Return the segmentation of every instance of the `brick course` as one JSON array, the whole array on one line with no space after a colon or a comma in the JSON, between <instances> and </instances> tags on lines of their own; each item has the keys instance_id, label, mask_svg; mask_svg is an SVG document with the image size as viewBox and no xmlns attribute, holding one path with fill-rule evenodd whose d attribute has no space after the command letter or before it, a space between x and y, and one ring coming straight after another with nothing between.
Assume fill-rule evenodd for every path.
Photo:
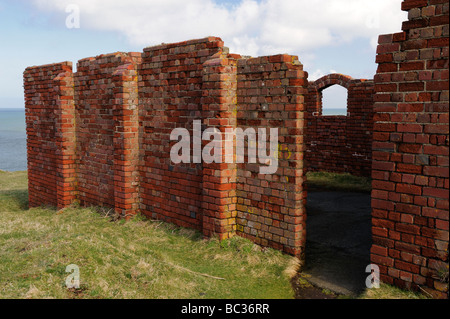
<instances>
[{"instance_id":1,"label":"brick course","mask_svg":"<svg viewBox=\"0 0 450 319\"><path fill-rule=\"evenodd\" d=\"M174 143L170 141L171 131L176 128L184 128L188 130L193 138L193 120L202 120L202 104L207 102L203 97L204 64L211 56L222 51L223 43L220 39L211 37L199 40L193 40L179 43L156 46L144 49L142 63L139 69L139 100L140 150L141 206L142 212L150 217L167 221L185 227L190 227L201 230L203 222L202 205L203 190L202 186L204 170L201 163L187 163L173 164L170 159L170 150Z\"/></svg>"},{"instance_id":2,"label":"brick course","mask_svg":"<svg viewBox=\"0 0 450 319\"><path fill-rule=\"evenodd\" d=\"M140 54L116 53L78 61L77 71L74 77L76 128L77 198L82 205L99 205L113 207L122 215L127 215L131 209L133 199L137 204L136 188L131 185L137 177L136 172L138 161L137 155L135 150L137 146L137 76L136 63L140 61Z\"/></svg>"}]
</instances>

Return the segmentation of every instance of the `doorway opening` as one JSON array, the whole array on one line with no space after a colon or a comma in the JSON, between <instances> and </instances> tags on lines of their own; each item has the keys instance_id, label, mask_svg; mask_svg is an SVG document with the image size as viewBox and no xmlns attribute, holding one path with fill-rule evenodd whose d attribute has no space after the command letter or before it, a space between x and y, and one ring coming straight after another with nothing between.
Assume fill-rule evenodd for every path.
<instances>
[{"instance_id":1,"label":"doorway opening","mask_svg":"<svg viewBox=\"0 0 450 319\"><path fill-rule=\"evenodd\" d=\"M370 250L372 243L371 226L371 196L369 191L360 191L336 187L331 187L319 183L312 187L315 183L312 181L308 183L308 191L306 209L307 218L306 225L306 243L304 272L311 283L323 289L327 289L336 293L346 295L357 295L363 292L366 287L366 279L370 274L366 272L366 268L370 263ZM351 179L352 175L323 173L309 173L309 177L322 174Z\"/></svg>"},{"instance_id":2,"label":"doorway opening","mask_svg":"<svg viewBox=\"0 0 450 319\"><path fill-rule=\"evenodd\" d=\"M371 178L355 176L348 173L353 171L363 157L354 156L357 152L355 138L358 134L359 117L353 115L359 106L355 102L354 80L348 76L330 75L316 81L310 89L308 116L310 122L307 130L308 150L307 157L308 161L306 216L306 238L305 261L303 271L308 277L308 281L314 285L343 295L359 295L366 287L366 279L370 274L365 271L370 262L370 251L372 243L371 196Z\"/></svg>"}]
</instances>

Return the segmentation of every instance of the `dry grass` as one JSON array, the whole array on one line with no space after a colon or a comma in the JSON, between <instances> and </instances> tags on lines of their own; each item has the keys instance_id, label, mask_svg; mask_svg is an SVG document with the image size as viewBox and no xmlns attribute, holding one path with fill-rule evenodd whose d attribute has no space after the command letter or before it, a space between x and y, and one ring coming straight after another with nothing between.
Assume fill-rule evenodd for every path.
<instances>
[{"instance_id":1,"label":"dry grass","mask_svg":"<svg viewBox=\"0 0 450 319\"><path fill-rule=\"evenodd\" d=\"M257 298L288 299L294 296L290 281L295 275L300 266L299 260L270 249L263 249L247 240L237 237L221 242L215 239L204 240L198 232L159 222L154 222L138 217L127 222L114 220L106 209L70 207L59 212L51 208L27 209L27 179L26 172L9 173L0 171L0 262L0 298L112 298L191 299L206 298L227 299L232 298L252 299ZM425 296L396 288L382 283L380 289L369 289L358 298L365 299L421 299ZM70 263L80 267L80 289L68 289L65 284L66 268ZM305 287L300 281L300 286Z\"/></svg>"},{"instance_id":2,"label":"dry grass","mask_svg":"<svg viewBox=\"0 0 450 319\"><path fill-rule=\"evenodd\" d=\"M310 189L324 189L338 191L362 192L366 192L366 193L371 191L371 179L364 177L360 177L345 173L317 172L307 172L307 184Z\"/></svg>"},{"instance_id":3,"label":"dry grass","mask_svg":"<svg viewBox=\"0 0 450 319\"><path fill-rule=\"evenodd\" d=\"M358 299L430 299L423 294L406 290L403 290L396 287L381 283L379 288L366 289L366 290Z\"/></svg>"}]
</instances>

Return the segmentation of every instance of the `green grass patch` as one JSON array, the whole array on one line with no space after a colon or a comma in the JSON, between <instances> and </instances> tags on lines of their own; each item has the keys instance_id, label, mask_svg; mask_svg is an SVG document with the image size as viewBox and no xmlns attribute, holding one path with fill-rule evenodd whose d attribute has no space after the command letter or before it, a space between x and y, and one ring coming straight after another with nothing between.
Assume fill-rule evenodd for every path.
<instances>
[{"instance_id":1,"label":"green grass patch","mask_svg":"<svg viewBox=\"0 0 450 319\"><path fill-rule=\"evenodd\" d=\"M189 299L208 298L227 299L234 298L291 299L294 294L286 271L294 258L271 249L262 249L248 240L238 237L221 242L216 239L205 240L199 232L137 217L129 221L114 221L99 208L70 207L58 212L54 209L44 208L27 209L27 183L26 172L0 172L0 298L112 298ZM70 264L78 265L80 272L80 289L68 289L64 283L69 274L65 269Z\"/></svg>"},{"instance_id":2,"label":"green grass patch","mask_svg":"<svg viewBox=\"0 0 450 319\"><path fill-rule=\"evenodd\" d=\"M354 192L371 192L371 179L366 177L360 177L345 173L317 172L308 172L306 182L309 190L326 190Z\"/></svg>"}]
</instances>

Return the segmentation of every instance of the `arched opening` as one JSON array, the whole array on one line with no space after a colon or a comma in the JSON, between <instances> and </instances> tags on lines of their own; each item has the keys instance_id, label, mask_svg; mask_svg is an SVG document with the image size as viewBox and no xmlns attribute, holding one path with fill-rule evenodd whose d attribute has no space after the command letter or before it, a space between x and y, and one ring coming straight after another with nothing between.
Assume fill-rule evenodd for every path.
<instances>
[{"instance_id":1,"label":"arched opening","mask_svg":"<svg viewBox=\"0 0 450 319\"><path fill-rule=\"evenodd\" d=\"M340 85L333 85L327 88L326 88L321 91L322 95L322 115L327 116L338 115L343 116L347 116L347 110L348 90Z\"/></svg>"}]
</instances>

